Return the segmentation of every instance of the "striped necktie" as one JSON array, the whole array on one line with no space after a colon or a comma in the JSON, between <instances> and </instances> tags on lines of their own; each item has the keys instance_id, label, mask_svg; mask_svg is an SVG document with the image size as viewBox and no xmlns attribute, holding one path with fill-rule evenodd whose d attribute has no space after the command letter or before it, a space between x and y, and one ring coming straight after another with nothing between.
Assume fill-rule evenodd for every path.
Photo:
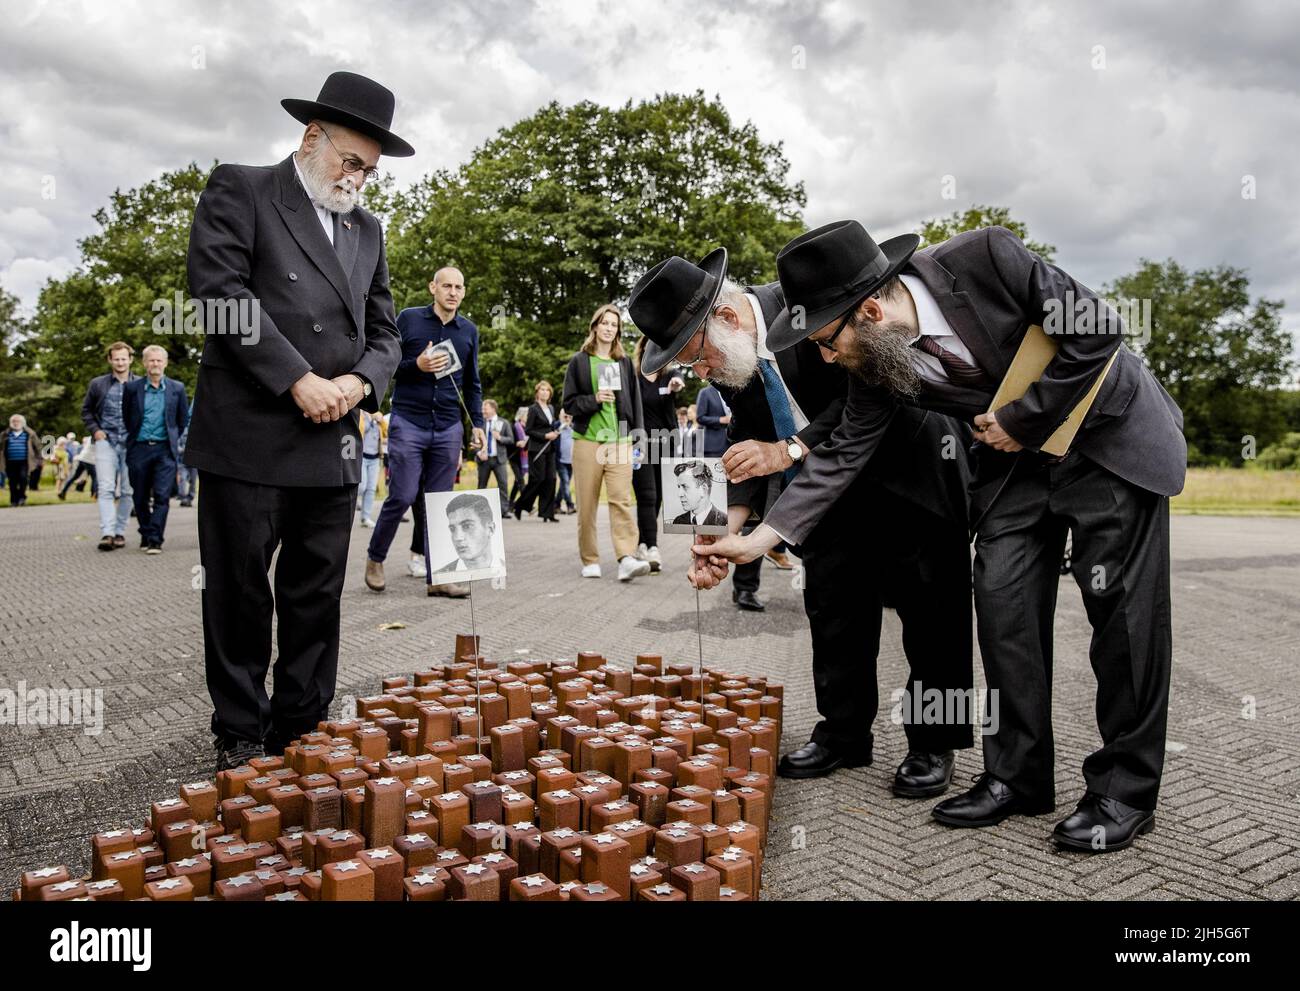
<instances>
[{"instance_id":1,"label":"striped necktie","mask_svg":"<svg viewBox=\"0 0 1300 991\"><path fill-rule=\"evenodd\" d=\"M982 369L967 362L955 354L941 347L933 337L922 334L912 346L938 359L947 377L953 384L971 387L989 386L993 383Z\"/></svg>"}]
</instances>

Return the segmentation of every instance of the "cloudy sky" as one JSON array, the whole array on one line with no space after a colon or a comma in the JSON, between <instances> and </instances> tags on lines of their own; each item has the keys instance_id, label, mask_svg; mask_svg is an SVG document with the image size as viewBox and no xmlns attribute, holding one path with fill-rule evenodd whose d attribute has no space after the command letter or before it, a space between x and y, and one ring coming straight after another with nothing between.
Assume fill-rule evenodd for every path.
<instances>
[{"instance_id":1,"label":"cloudy sky","mask_svg":"<svg viewBox=\"0 0 1300 991\"><path fill-rule=\"evenodd\" d=\"M0 53L0 284L32 305L44 280L76 265L76 240L95 229L91 215L111 193L192 161L273 162L293 150L301 129L278 105L283 96L313 98L326 74L341 67L374 76L397 93L396 131L417 147L415 158L386 161L402 183L434 168L455 167L496 131L552 100L614 104L698 88L721 97L735 118L753 120L764 139L783 141L794 177L806 182L809 226L852 215L880 237L913 229L921 220L976 203L1009 206L1035 238L1057 245L1059 263L1091 285L1131 270L1140 257L1174 257L1190 267L1228 262L1248 268L1254 294L1286 299L1286 325L1300 335L1300 60L1294 58L1300 11L1295 3L1125 2L862 2L518 0L197 2L4 1ZM949 175L956 198L943 197Z\"/></svg>"}]
</instances>

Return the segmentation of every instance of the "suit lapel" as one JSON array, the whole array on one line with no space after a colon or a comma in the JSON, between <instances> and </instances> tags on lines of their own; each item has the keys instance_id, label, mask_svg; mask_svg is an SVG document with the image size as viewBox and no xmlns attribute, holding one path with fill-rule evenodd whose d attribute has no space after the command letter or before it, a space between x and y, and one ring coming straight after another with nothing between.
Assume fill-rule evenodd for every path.
<instances>
[{"instance_id":1,"label":"suit lapel","mask_svg":"<svg viewBox=\"0 0 1300 991\"><path fill-rule=\"evenodd\" d=\"M969 350L981 368L996 381L1001 381L1008 369L1009 359L988 332L968 294L963 291L954 291L955 277L928 253L918 253L912 257L906 270L923 281L955 334Z\"/></svg>"},{"instance_id":2,"label":"suit lapel","mask_svg":"<svg viewBox=\"0 0 1300 991\"><path fill-rule=\"evenodd\" d=\"M356 315L348 280L340 256L324 232L306 192L298 181L291 156L283 161L276 170L281 194L274 205L297 243L335 289L355 323ZM356 255L356 231L351 231L339 224L340 232L352 235L352 261Z\"/></svg>"}]
</instances>

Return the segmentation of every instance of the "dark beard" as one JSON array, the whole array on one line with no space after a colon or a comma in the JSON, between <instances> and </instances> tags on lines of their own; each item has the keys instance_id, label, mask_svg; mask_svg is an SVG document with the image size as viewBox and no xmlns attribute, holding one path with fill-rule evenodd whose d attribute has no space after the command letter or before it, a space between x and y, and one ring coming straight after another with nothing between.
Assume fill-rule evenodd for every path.
<instances>
[{"instance_id":1,"label":"dark beard","mask_svg":"<svg viewBox=\"0 0 1300 991\"><path fill-rule=\"evenodd\" d=\"M838 363L868 385L883 387L896 396L910 398L916 396L920 388L920 378L912 362L912 349L908 342L913 333L906 324L900 321L876 324L855 314L847 331L853 335L850 346L839 351Z\"/></svg>"}]
</instances>

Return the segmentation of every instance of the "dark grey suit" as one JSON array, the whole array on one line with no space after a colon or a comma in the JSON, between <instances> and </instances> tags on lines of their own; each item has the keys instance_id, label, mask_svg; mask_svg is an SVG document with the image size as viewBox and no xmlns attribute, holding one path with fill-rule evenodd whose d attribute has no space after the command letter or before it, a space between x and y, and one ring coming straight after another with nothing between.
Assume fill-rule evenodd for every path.
<instances>
[{"instance_id":1,"label":"dark grey suit","mask_svg":"<svg viewBox=\"0 0 1300 991\"><path fill-rule=\"evenodd\" d=\"M1089 790L1147 810L1155 807L1162 769L1171 649L1168 562L1168 496L1181 491L1187 462L1180 410L1138 358L1123 347L1119 318L1111 310L1097 333L1059 337L1060 351L1024 398L998 411L999 424L1029 449L1011 456L980 445L970 513L978 528L975 585L979 638L989 688L999 690L999 731L985 738L985 766L1035 808L1045 810L1055 803L1051 717L1052 625L1059 563L1067 530L1073 533L1075 572L1094 632L1090 658L1098 680L1098 720L1104 745L1083 764ZM1052 299L1072 310L1075 300L1096 300L1094 292L1032 253L1009 230L994 228L966 233L917 254L903 271L922 280L951 328L993 382L1001 381L1029 325L1046 325ZM788 539L802 540L843 493L879 444L898 404L893 398L853 380L841 423L769 513L768 522ZM1120 355L1066 458L1053 460L1034 451L1066 417L1117 348ZM988 410L993 390L924 385L916 405L966 417Z\"/></svg>"},{"instance_id":2,"label":"dark grey suit","mask_svg":"<svg viewBox=\"0 0 1300 991\"><path fill-rule=\"evenodd\" d=\"M327 379L354 372L370 383L373 391L360 407L375 413L396 368L400 351L379 221L361 207L334 223L332 245L288 158L273 167L222 165L215 168L195 210L187 261L190 292L198 301L257 301L261 310L255 333L244 337L208 329L197 383L206 400L194 408L184 459L203 473L198 512L200 555L206 578L202 595L206 671L215 709L211 728L220 737L266 743L273 751L323 718L333 697L338 653L339 607L360 469L361 443L355 411L336 422L316 424L301 414L288 389L309 370ZM268 699L263 686L270 657L273 610L279 614L274 698ZM278 546L274 597L266 572Z\"/></svg>"}]
</instances>

